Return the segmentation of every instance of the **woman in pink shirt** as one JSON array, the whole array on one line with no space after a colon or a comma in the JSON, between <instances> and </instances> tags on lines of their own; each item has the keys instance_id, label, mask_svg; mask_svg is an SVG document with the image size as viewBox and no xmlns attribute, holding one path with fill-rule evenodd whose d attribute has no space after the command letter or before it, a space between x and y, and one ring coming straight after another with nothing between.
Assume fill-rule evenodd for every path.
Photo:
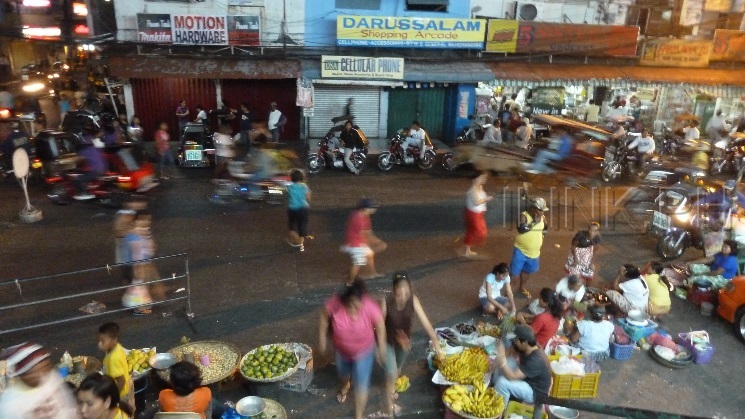
<instances>
[{"instance_id":1,"label":"woman in pink shirt","mask_svg":"<svg viewBox=\"0 0 745 419\"><path fill-rule=\"evenodd\" d=\"M159 124L159 128L154 135L155 147L159 157L159 176L161 180L166 180L169 178L164 175L164 169L166 165L171 166L173 165L174 158L169 146L170 136L168 132L168 127L167 123L163 122Z\"/></svg>"},{"instance_id":2,"label":"woman in pink shirt","mask_svg":"<svg viewBox=\"0 0 745 419\"><path fill-rule=\"evenodd\" d=\"M367 401L372 369L374 359L382 360L386 353L386 336L384 319L379 305L367 295L364 283L358 279L344 289L342 293L329 298L321 312L319 326L319 353L326 353L327 337L331 326L332 342L335 351L336 363L341 382L337 397L339 404L344 402L352 386L354 386L355 418L362 419ZM376 338L378 347L376 352Z\"/></svg>"}]
</instances>

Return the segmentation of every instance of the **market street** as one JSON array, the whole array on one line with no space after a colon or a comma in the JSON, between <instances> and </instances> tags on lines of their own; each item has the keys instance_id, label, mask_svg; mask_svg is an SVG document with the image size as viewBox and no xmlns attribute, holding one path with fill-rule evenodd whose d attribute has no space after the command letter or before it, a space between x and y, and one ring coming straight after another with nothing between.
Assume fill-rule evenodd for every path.
<instances>
[{"instance_id":1,"label":"market street","mask_svg":"<svg viewBox=\"0 0 745 419\"><path fill-rule=\"evenodd\" d=\"M462 206L469 183L465 172L445 173L439 167L428 173L399 167L385 175L368 163L367 171L358 178L342 172L326 172L308 180L313 193L309 230L313 237L302 254L285 244L286 208L245 201L220 207L209 202L211 170L181 171L183 178L172 180L155 191L149 207L154 215L153 229L158 255L188 254L195 333L182 315L161 315L177 311L178 306L155 307L153 316L135 317L127 312L25 332L0 335L0 348L32 339L50 347L56 360L65 351L102 358L95 345L95 328L104 321L116 321L122 326L122 344L128 348L153 347L163 352L178 344L183 335L194 341L212 339L233 343L244 353L260 345L278 342L302 342L317 347L318 310L326 298L341 287L349 263L347 256L339 252L346 217L359 198L367 195L382 205L373 218L373 230L390 245L376 260L379 273L407 270L434 327L481 319L476 296L481 280L496 262L508 262L512 251L512 218L502 228L502 207L511 217L517 182L492 177L484 189L496 196L488 211L489 232L487 260L467 260L456 256L463 230ZM741 354L745 347L736 339L729 324L716 317L702 317L691 303L673 297L672 314L660 325L671 334L692 330L707 330L717 351L711 363L673 371L654 362L644 351L635 350L630 361L604 360L596 402L675 413L725 418L745 417L741 409L745 402L738 383L745 372ZM2 263L2 281L96 267L113 263L112 210L78 202L61 208L48 202L41 186L31 187L31 202L44 211L44 221L29 226L18 222L18 212L23 206L22 192L13 180L5 179L0 186L0 259ZM282 403L291 417L322 418L352 416L352 403L339 405L335 398L337 382L331 354L314 354L315 377L306 394L277 389L276 383L247 388L240 378L225 384L220 399L236 401L251 390ZM582 189L565 192L559 188L551 201L558 209L566 196L578 205L572 212L561 208L544 243L540 270L528 285L535 296L542 286L552 286L561 277L572 234L592 218L604 218L605 211L587 204L603 194ZM633 225L610 213L613 228L604 224L603 239L596 258L601 278L610 280L624 261L640 265L655 258L655 239L636 233ZM442 405L423 362L428 339L417 324L414 337L414 355L403 369L411 379L411 387L399 400L404 417L442 418ZM99 273L73 276L68 283L58 283L43 290L40 299L67 294L93 285L97 288L121 286L119 277ZM379 411L383 407L380 369L376 367L367 414ZM73 304L61 300L38 312L68 317L80 314L78 300ZM3 288L0 305L21 302L33 295L33 285L27 285L20 299L15 286ZM391 288L389 278L367 283L376 296ZM163 277L184 268L176 263L158 265ZM102 300L110 309L119 307L119 293ZM535 186L530 193L549 199L549 190ZM28 319L2 319L3 329ZM683 258L701 257L699 251L689 250ZM516 297L519 307L529 304L525 298ZM580 417L595 417L583 412Z\"/></svg>"}]
</instances>

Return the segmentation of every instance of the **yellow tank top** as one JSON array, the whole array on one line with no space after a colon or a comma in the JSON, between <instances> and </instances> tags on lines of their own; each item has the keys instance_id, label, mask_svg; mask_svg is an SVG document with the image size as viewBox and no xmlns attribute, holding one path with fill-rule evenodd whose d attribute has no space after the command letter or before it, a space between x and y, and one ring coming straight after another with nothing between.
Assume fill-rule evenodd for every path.
<instances>
[{"instance_id":1,"label":"yellow tank top","mask_svg":"<svg viewBox=\"0 0 745 419\"><path fill-rule=\"evenodd\" d=\"M537 222L528 232L517 235L515 239L515 247L521 251L526 256L530 258L538 258L540 255L540 251L543 240L544 221L542 217L541 221ZM533 219L529 213L526 211L522 213L526 218L528 225L532 223Z\"/></svg>"}]
</instances>

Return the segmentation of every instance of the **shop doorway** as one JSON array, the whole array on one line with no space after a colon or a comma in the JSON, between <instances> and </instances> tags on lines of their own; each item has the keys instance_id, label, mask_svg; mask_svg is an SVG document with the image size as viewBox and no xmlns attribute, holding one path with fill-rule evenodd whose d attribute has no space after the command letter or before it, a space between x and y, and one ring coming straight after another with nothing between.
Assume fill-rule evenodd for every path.
<instances>
[{"instance_id":1,"label":"shop doorway","mask_svg":"<svg viewBox=\"0 0 745 419\"><path fill-rule=\"evenodd\" d=\"M412 121L417 120L421 122L422 126L431 138L442 139L447 93L448 89L443 87L423 89L391 89L389 97L388 124L387 128L389 137L402 128L407 128L411 126Z\"/></svg>"},{"instance_id":2,"label":"shop doorway","mask_svg":"<svg viewBox=\"0 0 745 419\"><path fill-rule=\"evenodd\" d=\"M331 118L343 116L347 107L351 115L355 116L354 121L369 138L379 137L380 117L380 87L372 86L333 86L316 84L314 91L314 105L313 116L308 118L310 138L322 138L332 126ZM350 99L353 101L348 105Z\"/></svg>"},{"instance_id":3,"label":"shop doorway","mask_svg":"<svg viewBox=\"0 0 745 419\"><path fill-rule=\"evenodd\" d=\"M242 102L246 102L249 106L249 111L253 113L256 122L265 123L268 119L271 102L276 102L279 109L288 120L280 139L284 142L298 140L300 130L299 126L300 112L295 103L296 95L296 83L294 79L259 80L252 79L227 79L221 81L222 99L233 109L239 109ZM237 132L239 123L236 119L232 128Z\"/></svg>"}]
</instances>

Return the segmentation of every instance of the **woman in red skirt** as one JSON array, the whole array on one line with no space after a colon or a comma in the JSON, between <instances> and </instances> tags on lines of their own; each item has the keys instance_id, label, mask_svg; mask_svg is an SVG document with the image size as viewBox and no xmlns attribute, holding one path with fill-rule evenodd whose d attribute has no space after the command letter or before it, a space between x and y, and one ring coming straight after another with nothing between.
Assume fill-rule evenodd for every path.
<instances>
[{"instance_id":1,"label":"woman in red skirt","mask_svg":"<svg viewBox=\"0 0 745 419\"><path fill-rule=\"evenodd\" d=\"M487 229L484 215L487 208L486 203L494 198L487 195L483 188L488 176L488 173L480 173L473 179L471 187L467 193L466 198L466 207L464 213L464 217L466 230L464 239L465 247L465 257L472 257L477 254L471 250L472 246L482 245L486 239Z\"/></svg>"}]
</instances>

